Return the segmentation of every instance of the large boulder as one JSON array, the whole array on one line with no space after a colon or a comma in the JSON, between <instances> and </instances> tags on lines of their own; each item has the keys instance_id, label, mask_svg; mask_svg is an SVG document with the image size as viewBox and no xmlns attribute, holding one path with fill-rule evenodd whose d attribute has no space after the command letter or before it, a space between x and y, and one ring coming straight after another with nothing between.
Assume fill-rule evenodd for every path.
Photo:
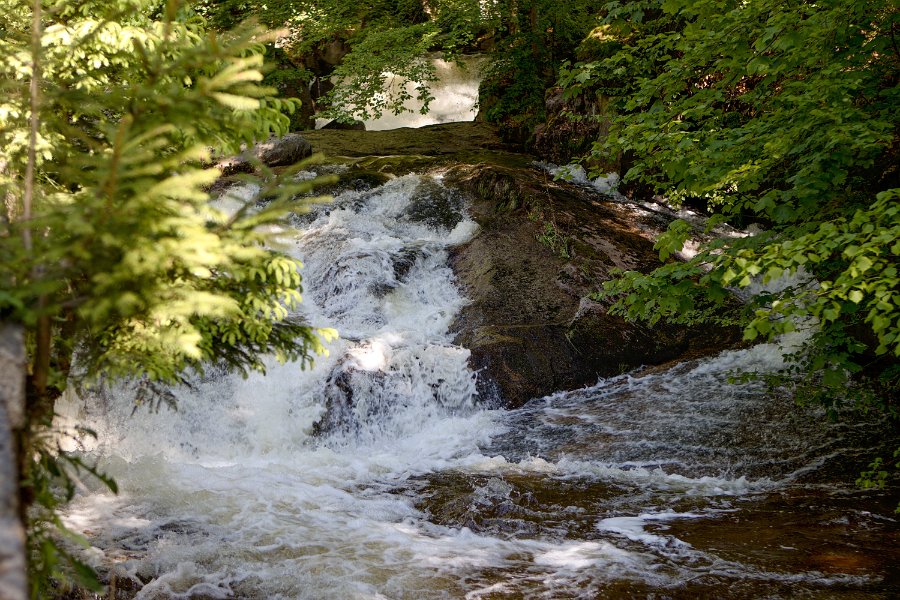
<instances>
[{"instance_id":1,"label":"large boulder","mask_svg":"<svg viewBox=\"0 0 900 600\"><path fill-rule=\"evenodd\" d=\"M643 365L653 365L726 347L738 340L738 331L716 328L648 327L608 314L608 303L587 299L601 281L609 280L612 268L648 271L660 263L652 241L666 226L668 218L600 197L596 193L562 182L556 182L543 170L482 164L451 168L444 180L468 192L472 196L471 213L482 229L472 241L457 249L451 260L461 286L471 301L456 319L457 343L471 350L472 367L480 372L480 393L505 406L517 407L530 399L595 383L601 377L613 376Z\"/></svg>"},{"instance_id":2,"label":"large boulder","mask_svg":"<svg viewBox=\"0 0 900 600\"><path fill-rule=\"evenodd\" d=\"M264 164L268 166L288 166L296 163L312 154L312 145L302 136L295 133L290 133L278 138L271 138L265 142L256 145L253 150L256 157Z\"/></svg>"},{"instance_id":3,"label":"large boulder","mask_svg":"<svg viewBox=\"0 0 900 600\"><path fill-rule=\"evenodd\" d=\"M264 142L256 144L253 148L244 150L240 155L220 160L215 164L225 177L239 173L249 173L254 171L254 162L258 161L269 167L286 166L292 165L312 155L312 146L306 138L296 133L290 133L280 137L273 137Z\"/></svg>"}]
</instances>

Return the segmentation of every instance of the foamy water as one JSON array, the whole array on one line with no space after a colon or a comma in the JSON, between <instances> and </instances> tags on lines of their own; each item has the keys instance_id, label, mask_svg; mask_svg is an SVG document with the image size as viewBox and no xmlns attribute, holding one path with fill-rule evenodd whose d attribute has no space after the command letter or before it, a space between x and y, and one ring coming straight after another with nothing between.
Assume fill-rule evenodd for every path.
<instances>
[{"instance_id":1,"label":"foamy water","mask_svg":"<svg viewBox=\"0 0 900 600\"><path fill-rule=\"evenodd\" d=\"M428 178L410 175L373 190L347 192L296 221L298 229L282 236L304 264L304 315L313 325L335 327L342 335L310 371L272 362L267 376L236 377L216 372L177 390L178 410L133 414L127 387L88 408L76 400L61 408L69 417L85 419L100 435L92 452L122 488L118 497L99 489L81 494L66 513L66 522L89 538L88 560L138 587L137 598L587 598L709 593L719 597L787 596L786 589L812 594L845 590L859 598L885 584L878 568L829 570L795 554L767 561L708 531L731 531L741 522L754 522L762 532L772 515L760 509L785 496L812 495L805 505L810 531L833 516L845 498L858 504L859 494L842 482L817 488L822 470L859 444L865 429L826 423L816 413L796 414L789 398L770 395L761 383L727 384L736 367L764 373L782 367L781 347L763 345L643 376L629 374L580 390L537 399L516 412L480 408L467 350L454 345L450 325L464 302L447 264L448 250L477 233L460 196ZM869 508L848 510L855 531L896 531L892 517ZM800 548L811 557L817 544L770 537L764 543ZM425 208L435 209L458 217L436 221Z\"/></svg>"}]
</instances>

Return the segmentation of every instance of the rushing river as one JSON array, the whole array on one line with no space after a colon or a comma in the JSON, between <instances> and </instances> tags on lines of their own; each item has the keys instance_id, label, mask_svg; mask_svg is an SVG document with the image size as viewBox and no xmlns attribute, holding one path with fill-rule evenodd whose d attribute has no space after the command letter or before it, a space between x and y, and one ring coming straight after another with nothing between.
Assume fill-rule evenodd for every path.
<instances>
[{"instance_id":1,"label":"rushing river","mask_svg":"<svg viewBox=\"0 0 900 600\"><path fill-rule=\"evenodd\" d=\"M62 409L72 418L86 419L100 434L92 453L120 484L119 496L97 489L80 494L65 519L91 541L88 557L105 571L114 569L120 589L127 580L138 598L370 599L435 598L883 598L900 596L900 524L893 510L897 498L854 488L854 473L866 462L868 425L836 424L754 384L731 385L726 382L735 367L763 372L779 366L779 348L764 345L643 375L631 374L600 382L594 387L535 400L517 411L480 406L466 350L454 345L450 325L464 301L447 264L448 250L476 233L459 196L432 179L409 174L376 189L346 192L302 218L283 236L291 252L304 261L304 316L315 325L336 327L342 335L310 371L273 363L267 376L233 377L219 372L176 390L179 411L133 409L126 389L86 406L77 401Z\"/></svg>"}]
</instances>

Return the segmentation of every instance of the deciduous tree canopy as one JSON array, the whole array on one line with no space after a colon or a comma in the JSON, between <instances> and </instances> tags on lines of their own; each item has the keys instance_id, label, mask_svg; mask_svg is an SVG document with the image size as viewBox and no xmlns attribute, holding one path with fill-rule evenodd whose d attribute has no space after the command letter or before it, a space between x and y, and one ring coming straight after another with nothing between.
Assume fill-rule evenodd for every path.
<instances>
[{"instance_id":1,"label":"deciduous tree canopy","mask_svg":"<svg viewBox=\"0 0 900 600\"><path fill-rule=\"evenodd\" d=\"M609 141L595 146L595 152L624 152L635 159L626 179L668 196L671 200L701 202L716 214L712 222L755 223L762 231L745 237L715 240L687 263L671 262L647 276L631 272L606 287L608 294L625 293L616 308L633 318L690 320L721 317L728 288L749 288L774 282L786 274L801 274L794 284L757 293L741 319L747 339L768 338L815 322L819 328L798 360L830 398L844 390L849 374L865 369L891 387L897 383L896 357L900 356L900 276L897 271L900 231L897 146L900 57L896 41L900 23L896 8L891 2L752 3L670 2L611 3L600 36L606 38L607 55L594 63L576 65L563 71L568 81L582 87L595 79L604 92L619 96L618 113ZM679 220L659 244L662 259L680 249L692 230Z\"/></svg>"}]
</instances>

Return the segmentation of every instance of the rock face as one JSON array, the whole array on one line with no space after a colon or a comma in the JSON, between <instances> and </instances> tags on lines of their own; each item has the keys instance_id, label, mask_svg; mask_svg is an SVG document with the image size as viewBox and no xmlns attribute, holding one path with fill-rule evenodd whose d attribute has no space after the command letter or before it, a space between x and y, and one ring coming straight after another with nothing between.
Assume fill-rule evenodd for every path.
<instances>
[{"instance_id":1,"label":"rock face","mask_svg":"<svg viewBox=\"0 0 900 600\"><path fill-rule=\"evenodd\" d=\"M652 239L666 224L666 219L611 201L607 202L579 188L553 180L541 170L482 165L453 167L446 175L446 181L471 193L473 216L483 230L474 239L455 253L451 263L470 303L456 319L457 343L471 350L473 368L480 371L480 393L505 406L516 407L535 397L595 383L599 377L613 376L642 365L653 365L722 348L737 340L735 331L665 326L645 327L608 314L607 305L586 298L616 268L647 271L659 264Z\"/></svg>"},{"instance_id":2,"label":"rock face","mask_svg":"<svg viewBox=\"0 0 900 600\"><path fill-rule=\"evenodd\" d=\"M531 150L543 160L559 164L566 164L589 153L594 141L604 141L609 133L610 119L609 99L600 95L593 97L586 94L568 100L564 98L562 88L553 88L547 92L545 104L547 118L544 123L536 127L532 141ZM621 172L619 161L608 161L603 164L595 165L606 171Z\"/></svg>"}]
</instances>

